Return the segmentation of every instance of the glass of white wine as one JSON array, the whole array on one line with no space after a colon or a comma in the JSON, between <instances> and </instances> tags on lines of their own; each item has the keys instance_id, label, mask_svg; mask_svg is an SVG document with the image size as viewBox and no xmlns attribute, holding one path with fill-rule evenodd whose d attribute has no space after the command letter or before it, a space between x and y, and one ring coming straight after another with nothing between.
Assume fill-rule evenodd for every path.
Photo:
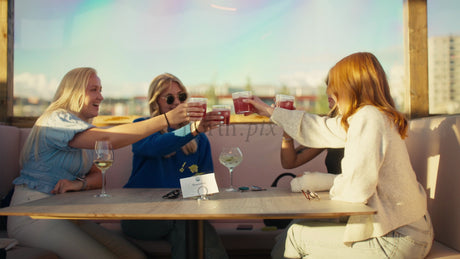
<instances>
[{"instance_id":1,"label":"glass of white wine","mask_svg":"<svg viewBox=\"0 0 460 259\"><path fill-rule=\"evenodd\" d=\"M241 163L243 159L243 155L241 151L238 147L224 147L221 152L219 158L220 163L225 166L229 169L230 177L230 188L226 189L226 191L237 191L233 186L233 169Z\"/></svg>"},{"instance_id":2,"label":"glass of white wine","mask_svg":"<svg viewBox=\"0 0 460 259\"><path fill-rule=\"evenodd\" d=\"M112 165L114 157L112 147L109 141L104 140L100 140L95 142L95 157L93 161L94 164L101 170L102 178L102 184L101 193L94 196L95 197L111 197L111 195L107 194L105 189L106 187L106 170L110 168Z\"/></svg>"}]
</instances>

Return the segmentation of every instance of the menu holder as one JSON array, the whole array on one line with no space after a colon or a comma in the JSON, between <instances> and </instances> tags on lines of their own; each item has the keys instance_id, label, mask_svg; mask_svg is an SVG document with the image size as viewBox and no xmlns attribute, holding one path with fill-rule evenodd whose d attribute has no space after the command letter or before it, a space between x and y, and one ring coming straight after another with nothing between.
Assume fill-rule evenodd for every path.
<instances>
[{"instance_id":1,"label":"menu holder","mask_svg":"<svg viewBox=\"0 0 460 259\"><path fill-rule=\"evenodd\" d=\"M209 174L198 175L185 178L181 178L180 181L181 189L183 198L186 198L207 195L219 192L214 173L207 173Z\"/></svg>"}]
</instances>

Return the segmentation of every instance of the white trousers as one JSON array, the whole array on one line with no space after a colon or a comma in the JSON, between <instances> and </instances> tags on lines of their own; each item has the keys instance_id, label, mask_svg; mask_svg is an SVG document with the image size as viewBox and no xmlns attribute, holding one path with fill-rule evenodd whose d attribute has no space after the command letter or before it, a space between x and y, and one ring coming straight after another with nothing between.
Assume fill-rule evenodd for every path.
<instances>
[{"instance_id":1,"label":"white trousers","mask_svg":"<svg viewBox=\"0 0 460 259\"><path fill-rule=\"evenodd\" d=\"M147 258L143 252L121 236L102 227L92 221L82 221L55 219L33 219L27 216L8 216L7 228L9 236L18 240L21 245L45 249L56 253L60 258L69 259L94 258L102 259L103 258ZM32 190L22 185L17 185L15 189L10 206L45 198L51 195Z\"/></svg>"},{"instance_id":2,"label":"white trousers","mask_svg":"<svg viewBox=\"0 0 460 259\"><path fill-rule=\"evenodd\" d=\"M355 259L360 258L366 259L371 258L399 258L403 259L410 258L424 258L429 252L431 248L433 240L433 230L430 217L427 213L426 216L411 224L402 227L391 232L384 236L353 243L350 247L343 243L343 239L346 223L342 223L335 221L295 220L288 226L286 231L277 237L277 242L272 251L272 258L345 258L351 258Z\"/></svg>"}]
</instances>

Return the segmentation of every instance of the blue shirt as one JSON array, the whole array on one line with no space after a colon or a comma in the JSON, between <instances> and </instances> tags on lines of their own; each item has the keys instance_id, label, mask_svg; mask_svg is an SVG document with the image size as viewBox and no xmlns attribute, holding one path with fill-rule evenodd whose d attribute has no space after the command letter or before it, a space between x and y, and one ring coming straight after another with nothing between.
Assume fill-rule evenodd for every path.
<instances>
[{"instance_id":1,"label":"blue shirt","mask_svg":"<svg viewBox=\"0 0 460 259\"><path fill-rule=\"evenodd\" d=\"M132 145L133 157L133 168L132 173L127 183L124 187L127 188L180 188L180 178L184 178L199 174L209 173L214 171L209 140L203 132L194 137L190 130L190 125L187 125L182 128L165 133L155 133L137 142ZM180 148L195 138L198 147L197 152L187 155ZM144 120L145 118L134 120L136 121ZM174 152L176 153L171 156L167 156Z\"/></svg>"},{"instance_id":2,"label":"blue shirt","mask_svg":"<svg viewBox=\"0 0 460 259\"><path fill-rule=\"evenodd\" d=\"M13 182L14 185L26 184L28 188L46 193L50 193L60 179L75 180L77 176L83 176L88 173L92 165L92 159L93 151L69 147L68 142L74 138L77 133L84 131L94 126L82 120L75 115L63 110L59 110L51 113L40 125L36 125L33 127L41 127L38 136L33 140L31 152L25 154L26 158L19 176ZM35 145L38 141L38 158L35 158Z\"/></svg>"}]
</instances>

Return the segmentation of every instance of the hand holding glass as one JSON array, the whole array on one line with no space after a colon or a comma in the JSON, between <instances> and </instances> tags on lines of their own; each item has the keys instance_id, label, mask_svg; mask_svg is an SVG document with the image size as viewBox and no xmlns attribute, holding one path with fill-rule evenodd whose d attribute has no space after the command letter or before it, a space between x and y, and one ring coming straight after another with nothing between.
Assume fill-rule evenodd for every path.
<instances>
[{"instance_id":1,"label":"hand holding glass","mask_svg":"<svg viewBox=\"0 0 460 259\"><path fill-rule=\"evenodd\" d=\"M294 96L285 95L281 94L277 94L275 104L276 102L276 107L279 107L290 110L295 110L294 105L294 100L295 100Z\"/></svg>"},{"instance_id":2,"label":"hand holding glass","mask_svg":"<svg viewBox=\"0 0 460 259\"><path fill-rule=\"evenodd\" d=\"M106 178L105 174L106 170L112 166L113 161L114 157L112 147L109 141L96 141L95 146L95 153L94 164L101 170L102 178L102 184L101 193L94 196L97 197L111 197L111 195L107 194L105 190L106 184Z\"/></svg>"},{"instance_id":3,"label":"hand holding glass","mask_svg":"<svg viewBox=\"0 0 460 259\"><path fill-rule=\"evenodd\" d=\"M243 114L247 115L255 112L255 110L252 104L242 101L245 99L254 99L254 98L251 91L244 91L242 92L238 92L232 93L232 97L236 114Z\"/></svg>"},{"instance_id":4,"label":"hand holding glass","mask_svg":"<svg viewBox=\"0 0 460 259\"><path fill-rule=\"evenodd\" d=\"M201 120L205 117L207 108L207 98L189 98L188 101L188 105L192 107L199 107L203 109L203 113L199 116L190 116L190 120L193 121L197 121Z\"/></svg>"},{"instance_id":5,"label":"hand holding glass","mask_svg":"<svg viewBox=\"0 0 460 259\"><path fill-rule=\"evenodd\" d=\"M237 191L233 186L233 169L241 163L243 158L243 155L241 151L238 147L224 147L221 152L219 158L220 163L225 166L229 169L231 183L230 181L230 188L226 189L226 191Z\"/></svg>"},{"instance_id":6,"label":"hand holding glass","mask_svg":"<svg viewBox=\"0 0 460 259\"><path fill-rule=\"evenodd\" d=\"M213 105L212 107L212 111L220 112L223 117L223 121L225 125L229 125L230 121L230 119L231 107L228 105Z\"/></svg>"}]
</instances>

